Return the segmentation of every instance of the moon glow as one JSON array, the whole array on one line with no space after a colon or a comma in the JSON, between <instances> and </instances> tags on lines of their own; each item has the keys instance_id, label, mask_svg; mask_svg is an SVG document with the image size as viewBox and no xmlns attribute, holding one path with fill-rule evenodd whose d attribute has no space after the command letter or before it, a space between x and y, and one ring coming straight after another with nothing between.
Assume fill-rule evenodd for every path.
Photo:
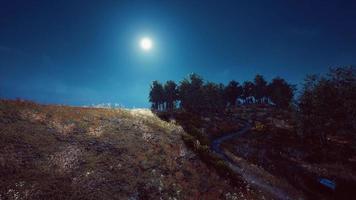
<instances>
[{"instance_id":1,"label":"moon glow","mask_svg":"<svg viewBox=\"0 0 356 200\"><path fill-rule=\"evenodd\" d=\"M151 39L147 37L143 37L145 38L142 38L140 42L140 46L144 51L148 51L152 49L153 45L153 43Z\"/></svg>"}]
</instances>

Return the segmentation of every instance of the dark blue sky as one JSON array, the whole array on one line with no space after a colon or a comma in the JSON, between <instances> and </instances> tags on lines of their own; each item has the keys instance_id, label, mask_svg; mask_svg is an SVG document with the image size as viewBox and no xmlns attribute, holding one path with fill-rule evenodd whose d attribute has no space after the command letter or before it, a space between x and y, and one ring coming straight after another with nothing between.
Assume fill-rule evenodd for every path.
<instances>
[{"instance_id":1,"label":"dark blue sky","mask_svg":"<svg viewBox=\"0 0 356 200\"><path fill-rule=\"evenodd\" d=\"M326 72L329 67L356 64L356 1L315 0L245 1L209 1L205 0L149 1L73 1L36 1L0 0L0 96L7 98L21 97L43 103L55 103L75 105L86 105L106 102L119 103L128 107L148 107L147 97L151 80L180 80L191 72L196 72L208 80L226 83L232 79L240 81L252 79L256 73L260 73L269 80L275 76L282 76L292 83L300 83L306 74ZM138 46L139 39L144 36L150 36L154 42L154 51L144 53Z\"/></svg>"}]
</instances>

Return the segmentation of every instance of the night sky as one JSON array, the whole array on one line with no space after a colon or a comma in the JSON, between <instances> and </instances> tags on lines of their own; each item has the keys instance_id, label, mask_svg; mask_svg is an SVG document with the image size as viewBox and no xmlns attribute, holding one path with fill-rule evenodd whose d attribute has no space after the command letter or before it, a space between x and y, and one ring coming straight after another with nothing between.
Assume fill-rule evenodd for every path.
<instances>
[{"instance_id":1,"label":"night sky","mask_svg":"<svg viewBox=\"0 0 356 200\"><path fill-rule=\"evenodd\" d=\"M0 0L0 97L29 99L41 103L49 103L75 105L88 105L108 102L120 104L127 107L148 107L148 94L151 81L180 80L190 73L195 72L201 75L207 80L225 83L232 79L239 81L251 80L257 72L263 75L269 81L275 76L282 76L293 84L301 83L306 74L326 72L330 66L356 65L356 1L317 0L243 1L236 0L226 1L188 0L166 1L88 1L72 1ZM139 42L141 37L149 37L153 40L154 48L147 52L140 49Z\"/></svg>"}]
</instances>

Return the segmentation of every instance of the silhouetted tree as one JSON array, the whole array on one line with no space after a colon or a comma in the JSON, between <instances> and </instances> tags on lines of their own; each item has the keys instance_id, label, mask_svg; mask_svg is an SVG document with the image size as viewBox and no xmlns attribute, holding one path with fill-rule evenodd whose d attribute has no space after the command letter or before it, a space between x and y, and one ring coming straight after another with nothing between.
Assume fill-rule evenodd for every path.
<instances>
[{"instance_id":1,"label":"silhouetted tree","mask_svg":"<svg viewBox=\"0 0 356 200\"><path fill-rule=\"evenodd\" d=\"M345 68L341 68L331 69L329 74L325 77L319 77L315 75L307 76L304 83L301 95L299 99L299 109L300 119L302 126L302 130L305 136L309 136L318 135L321 144L326 145L328 140L327 137L330 133L335 133L341 130L345 130L353 132L356 130L356 69L352 67L347 67Z\"/></svg>"},{"instance_id":2,"label":"silhouetted tree","mask_svg":"<svg viewBox=\"0 0 356 200\"><path fill-rule=\"evenodd\" d=\"M203 80L199 75L193 73L193 74L189 75L189 77L184 79L180 84L178 88L179 93L179 97L181 105L182 108L188 111L193 112L200 113L203 109L203 105L202 103L204 99L203 86L204 81Z\"/></svg>"},{"instance_id":3,"label":"silhouetted tree","mask_svg":"<svg viewBox=\"0 0 356 200\"><path fill-rule=\"evenodd\" d=\"M272 101L277 107L286 108L292 100L294 92L294 87L281 78L276 78L268 85L262 75L257 74L254 79L255 82L245 81L241 87L237 81L230 81L226 87L222 84L218 84L211 82L205 84L203 79L198 75L193 73L180 82L179 86L173 81L167 81L163 87L158 81L154 81L151 86L150 96L150 100L153 109L164 110L166 109L170 111L174 109L176 102L179 102L180 107L185 110L190 112L201 113L204 109L216 112L217 111L224 110L227 105L232 106L236 106L236 103L239 98L246 104L267 102Z\"/></svg>"},{"instance_id":4,"label":"silhouetted tree","mask_svg":"<svg viewBox=\"0 0 356 200\"><path fill-rule=\"evenodd\" d=\"M239 83L233 80L232 81L231 80L227 86L226 85L225 92L225 96L227 103L228 101L229 106L236 106L237 99L240 97L241 97L243 89L242 90L242 86L239 85Z\"/></svg>"},{"instance_id":5,"label":"silhouetted tree","mask_svg":"<svg viewBox=\"0 0 356 200\"><path fill-rule=\"evenodd\" d=\"M151 108L158 110L163 110L164 108L164 92L162 84L157 81L153 81L151 87L151 89L149 95L149 100L152 104Z\"/></svg>"},{"instance_id":6,"label":"silhouetted tree","mask_svg":"<svg viewBox=\"0 0 356 200\"><path fill-rule=\"evenodd\" d=\"M173 81L169 80L171 81L167 81L164 86L164 99L166 103L166 109L170 111L172 111L175 107L175 102L177 101L178 97L178 91L177 84Z\"/></svg>"},{"instance_id":7,"label":"silhouetted tree","mask_svg":"<svg viewBox=\"0 0 356 200\"><path fill-rule=\"evenodd\" d=\"M268 86L268 95L270 99L276 106L281 108L285 108L289 107L294 95L295 88L294 86L287 83L283 78L277 77L272 80L272 81Z\"/></svg>"},{"instance_id":8,"label":"silhouetted tree","mask_svg":"<svg viewBox=\"0 0 356 200\"><path fill-rule=\"evenodd\" d=\"M242 96L244 101L244 103L251 104L249 103L253 103L253 99L254 87L255 87L253 83L250 81L245 81L243 84L243 92Z\"/></svg>"},{"instance_id":9,"label":"silhouetted tree","mask_svg":"<svg viewBox=\"0 0 356 200\"><path fill-rule=\"evenodd\" d=\"M211 82L209 82L204 85L204 110L205 111L209 113L216 113L221 112L225 109L226 103L224 96L224 85L222 84L218 84Z\"/></svg>"},{"instance_id":10,"label":"silhouetted tree","mask_svg":"<svg viewBox=\"0 0 356 200\"><path fill-rule=\"evenodd\" d=\"M253 95L257 103L262 103L266 97L267 93L267 83L263 77L262 75L257 74L254 79L254 85L255 85Z\"/></svg>"},{"instance_id":11,"label":"silhouetted tree","mask_svg":"<svg viewBox=\"0 0 356 200\"><path fill-rule=\"evenodd\" d=\"M337 89L338 95L337 93L338 101L343 105L341 110L345 112L344 113L345 120L343 120L345 124L340 123L341 127L339 128L344 128L356 130L356 66L351 66L349 67L342 67L331 69L328 75L331 80L332 84L335 85L336 91Z\"/></svg>"}]
</instances>

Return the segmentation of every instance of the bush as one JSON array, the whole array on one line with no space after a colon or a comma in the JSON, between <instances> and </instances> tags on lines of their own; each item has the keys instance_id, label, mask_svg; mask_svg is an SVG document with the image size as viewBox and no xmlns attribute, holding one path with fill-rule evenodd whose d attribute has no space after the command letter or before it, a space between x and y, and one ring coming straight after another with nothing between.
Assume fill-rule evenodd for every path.
<instances>
[{"instance_id":1,"label":"bush","mask_svg":"<svg viewBox=\"0 0 356 200\"><path fill-rule=\"evenodd\" d=\"M256 120L255 125L253 128L255 131L260 132L265 132L266 130L266 125L265 125L262 123L258 121L257 122Z\"/></svg>"},{"instance_id":2,"label":"bush","mask_svg":"<svg viewBox=\"0 0 356 200\"><path fill-rule=\"evenodd\" d=\"M327 136L332 133L340 132L340 130L346 130L349 132L355 132L356 128L356 67L349 67L347 68L341 68L331 69L328 75L320 77L313 75L306 78L303 89L302 94L299 99L299 119L304 135L309 137L318 136L321 144L326 146L327 142Z\"/></svg>"}]
</instances>

